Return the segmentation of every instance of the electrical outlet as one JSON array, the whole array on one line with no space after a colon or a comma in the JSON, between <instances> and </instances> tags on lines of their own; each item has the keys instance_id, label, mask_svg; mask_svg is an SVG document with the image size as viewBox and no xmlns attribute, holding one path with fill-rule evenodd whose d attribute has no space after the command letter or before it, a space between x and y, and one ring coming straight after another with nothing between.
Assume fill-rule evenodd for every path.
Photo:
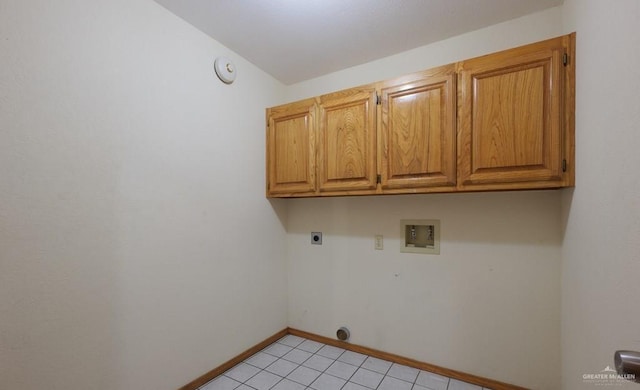
<instances>
[{"instance_id":1,"label":"electrical outlet","mask_svg":"<svg viewBox=\"0 0 640 390\"><path fill-rule=\"evenodd\" d=\"M322 232L311 232L311 244L318 245L322 245Z\"/></svg>"},{"instance_id":2,"label":"electrical outlet","mask_svg":"<svg viewBox=\"0 0 640 390\"><path fill-rule=\"evenodd\" d=\"M375 250L383 250L383 235L376 235L375 234L374 243Z\"/></svg>"}]
</instances>

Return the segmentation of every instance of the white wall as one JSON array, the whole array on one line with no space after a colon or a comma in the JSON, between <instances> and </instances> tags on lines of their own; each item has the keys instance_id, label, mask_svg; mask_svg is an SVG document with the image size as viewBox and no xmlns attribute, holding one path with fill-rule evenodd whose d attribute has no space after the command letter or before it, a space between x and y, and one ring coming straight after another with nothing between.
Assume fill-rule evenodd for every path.
<instances>
[{"instance_id":1,"label":"white wall","mask_svg":"<svg viewBox=\"0 0 640 390\"><path fill-rule=\"evenodd\" d=\"M395 55L350 68L321 77L288 86L286 90L286 101L291 101L355 86L388 79L446 64L537 41L557 36L562 34L562 7L556 7L520 18L468 33Z\"/></svg>"},{"instance_id":2,"label":"white wall","mask_svg":"<svg viewBox=\"0 0 640 390\"><path fill-rule=\"evenodd\" d=\"M75 1L1 0L0 13L0 389L175 389L287 326L284 210L281 203L272 204L264 198L264 108L282 100L282 85L150 0ZM225 54L236 60L239 76L231 87L218 81L212 67L214 57Z\"/></svg>"},{"instance_id":3,"label":"white wall","mask_svg":"<svg viewBox=\"0 0 640 390\"><path fill-rule=\"evenodd\" d=\"M560 211L561 191L423 195L291 200L288 209L289 326L332 337L339 326L346 325L352 330L352 342L454 369L537 389L557 389L560 385ZM453 38L399 55L383 59L288 87L286 99L293 100L374 81L556 36L562 34L562 8L550 10ZM409 218L440 219L442 223L441 256L430 256L399 253L400 220ZM310 231L323 231L323 246L310 246ZM373 251L374 234L384 234L384 251Z\"/></svg>"},{"instance_id":4,"label":"white wall","mask_svg":"<svg viewBox=\"0 0 640 390\"><path fill-rule=\"evenodd\" d=\"M619 348L639 349L640 317L633 308L637 299L640 244L639 115L640 100L639 3L633 0L611 2L566 0L563 6L285 88L275 80L149 0L82 1L0 0L0 387L16 389L69 389L176 388L288 325L332 337L337 326L350 325L354 342L445 366L534 388L560 388L560 297L562 301L562 389L586 389L582 376L612 365L612 353ZM577 82L577 185L576 190L268 201L264 200L264 107L387 78L577 30L578 34ZM398 253L400 218L438 218L442 220L442 255L426 256ZM211 65L218 54L236 59L240 77L231 87L216 81ZM324 246L309 246L310 231L324 231ZM385 235L385 250L373 251L373 234ZM290 278L287 307L286 275ZM246 229L261 232L248 237Z\"/></svg>"},{"instance_id":5,"label":"white wall","mask_svg":"<svg viewBox=\"0 0 640 390\"><path fill-rule=\"evenodd\" d=\"M593 388L601 388L583 381L583 375L598 373L607 366L613 366L613 352L619 349L640 350L640 315L637 309L640 292L640 182L638 171L640 164L640 51L640 34L640 2L633 0L619 0L615 2L564 0L564 29L577 31L576 166L576 189L563 197L564 237L562 248L562 388L566 390ZM626 382L622 388L636 389L639 385Z\"/></svg>"}]
</instances>

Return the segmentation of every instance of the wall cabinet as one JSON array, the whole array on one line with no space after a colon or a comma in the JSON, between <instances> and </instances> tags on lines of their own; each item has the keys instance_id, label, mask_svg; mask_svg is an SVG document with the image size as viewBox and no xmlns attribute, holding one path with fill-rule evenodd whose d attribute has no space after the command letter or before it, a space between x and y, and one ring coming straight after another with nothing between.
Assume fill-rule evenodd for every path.
<instances>
[{"instance_id":1,"label":"wall cabinet","mask_svg":"<svg viewBox=\"0 0 640 390\"><path fill-rule=\"evenodd\" d=\"M314 192L316 187L315 171L316 165L315 98L273 108L267 110L268 129L267 134L267 167L268 195L275 196L294 196L298 194L306 194Z\"/></svg>"},{"instance_id":2,"label":"wall cabinet","mask_svg":"<svg viewBox=\"0 0 640 390\"><path fill-rule=\"evenodd\" d=\"M458 175L460 188L466 190L539 188L573 186L573 123L566 119L568 115L573 115L573 65L568 63L575 57L569 53L573 46L571 36L567 36L461 62L459 66L460 87L458 157Z\"/></svg>"},{"instance_id":3,"label":"wall cabinet","mask_svg":"<svg viewBox=\"0 0 640 390\"><path fill-rule=\"evenodd\" d=\"M455 118L456 78L454 66L446 66L382 84L381 91L380 161L381 189L387 193L400 193L423 189L450 191L454 190L456 183L456 122Z\"/></svg>"},{"instance_id":4,"label":"wall cabinet","mask_svg":"<svg viewBox=\"0 0 640 390\"><path fill-rule=\"evenodd\" d=\"M267 197L327 196L474 191L567 187L574 184L574 60L575 34L565 36L389 80L267 109Z\"/></svg>"},{"instance_id":5,"label":"wall cabinet","mask_svg":"<svg viewBox=\"0 0 640 390\"><path fill-rule=\"evenodd\" d=\"M327 193L338 191L348 192L353 191L368 192L375 191L377 179L376 154L376 93L374 88L353 88L346 91L321 96L318 103L317 109L319 120L317 147L318 192Z\"/></svg>"}]
</instances>

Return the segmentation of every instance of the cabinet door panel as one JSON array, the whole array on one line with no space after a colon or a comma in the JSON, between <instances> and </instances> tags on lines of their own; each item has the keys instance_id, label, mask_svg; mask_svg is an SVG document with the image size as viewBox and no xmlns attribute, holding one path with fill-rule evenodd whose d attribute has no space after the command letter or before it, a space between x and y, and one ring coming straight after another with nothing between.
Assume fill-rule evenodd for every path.
<instances>
[{"instance_id":1,"label":"cabinet door panel","mask_svg":"<svg viewBox=\"0 0 640 390\"><path fill-rule=\"evenodd\" d=\"M541 181L562 181L563 131L563 66L562 57L564 50L559 40L543 45L533 45L464 62L461 78L461 92L464 100L461 107L459 172L462 185L473 185Z\"/></svg>"},{"instance_id":2,"label":"cabinet door panel","mask_svg":"<svg viewBox=\"0 0 640 390\"><path fill-rule=\"evenodd\" d=\"M321 97L318 151L318 161L319 191L349 191L375 189L376 185L376 164L375 147L376 143L375 128L375 89L353 89Z\"/></svg>"},{"instance_id":3,"label":"cabinet door panel","mask_svg":"<svg viewBox=\"0 0 640 390\"><path fill-rule=\"evenodd\" d=\"M382 185L382 189L446 186L455 186L456 167L455 120L455 76L452 68L448 75L434 77L427 77L420 80L382 89Z\"/></svg>"},{"instance_id":4,"label":"cabinet door panel","mask_svg":"<svg viewBox=\"0 0 640 390\"><path fill-rule=\"evenodd\" d=\"M276 194L313 192L315 188L314 108L314 100L308 100L299 103L273 108L268 111L268 118L269 122L267 139L268 151L267 155L268 163L268 185L267 192L272 195Z\"/></svg>"}]
</instances>

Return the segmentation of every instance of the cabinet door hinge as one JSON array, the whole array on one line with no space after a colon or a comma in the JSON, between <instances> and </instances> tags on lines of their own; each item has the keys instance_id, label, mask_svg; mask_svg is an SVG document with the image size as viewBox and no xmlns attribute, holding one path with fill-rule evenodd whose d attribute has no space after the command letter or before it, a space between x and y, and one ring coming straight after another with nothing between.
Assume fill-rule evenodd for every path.
<instances>
[{"instance_id":1,"label":"cabinet door hinge","mask_svg":"<svg viewBox=\"0 0 640 390\"><path fill-rule=\"evenodd\" d=\"M380 105L381 103L381 99L380 95L376 94L376 105Z\"/></svg>"},{"instance_id":2,"label":"cabinet door hinge","mask_svg":"<svg viewBox=\"0 0 640 390\"><path fill-rule=\"evenodd\" d=\"M567 163L566 159L563 159L562 164L562 171L565 172L567 171Z\"/></svg>"},{"instance_id":3,"label":"cabinet door hinge","mask_svg":"<svg viewBox=\"0 0 640 390\"><path fill-rule=\"evenodd\" d=\"M376 179L376 184L380 184L381 182L381 175L379 174L377 174Z\"/></svg>"},{"instance_id":4,"label":"cabinet door hinge","mask_svg":"<svg viewBox=\"0 0 640 390\"><path fill-rule=\"evenodd\" d=\"M566 66L568 65L568 55L569 54L565 53L563 55L562 62L563 60L563 65Z\"/></svg>"}]
</instances>

